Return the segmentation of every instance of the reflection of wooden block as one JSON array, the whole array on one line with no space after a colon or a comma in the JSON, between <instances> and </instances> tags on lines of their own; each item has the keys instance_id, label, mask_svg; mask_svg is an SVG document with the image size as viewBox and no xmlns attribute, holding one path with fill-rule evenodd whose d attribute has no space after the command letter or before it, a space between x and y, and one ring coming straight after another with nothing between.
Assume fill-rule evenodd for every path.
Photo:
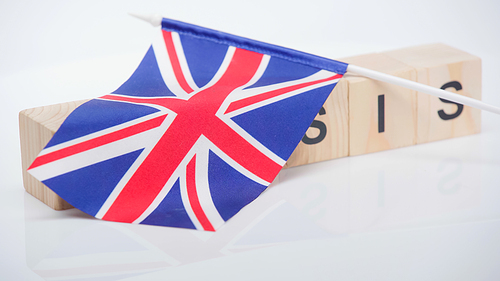
<instances>
[{"instance_id":1,"label":"reflection of wooden block","mask_svg":"<svg viewBox=\"0 0 500 281\"><path fill-rule=\"evenodd\" d=\"M74 109L86 101L78 101L29 109L24 110L20 112L19 117L23 178L24 186L27 192L31 194L55 210L60 210L73 208L70 204L65 201L46 186L32 176L26 171L39 153L46 145L65 119Z\"/></svg>"},{"instance_id":2,"label":"reflection of wooden block","mask_svg":"<svg viewBox=\"0 0 500 281\"><path fill-rule=\"evenodd\" d=\"M326 101L323 107L311 125L303 139L299 144L285 165L285 168L290 167L348 156L348 105L347 94L348 92L346 79L341 79L332 92Z\"/></svg>"},{"instance_id":3,"label":"reflection of wooden block","mask_svg":"<svg viewBox=\"0 0 500 281\"><path fill-rule=\"evenodd\" d=\"M443 44L433 44L386 52L385 54L415 68L417 72L417 82L440 88L473 98L481 100L481 59ZM480 132L481 120L480 110L452 103L445 103L438 98L422 93L418 93L418 120L417 143L422 143L467 135Z\"/></svg>"},{"instance_id":4,"label":"reflection of wooden block","mask_svg":"<svg viewBox=\"0 0 500 281\"><path fill-rule=\"evenodd\" d=\"M349 92L348 96L349 104L349 155L358 155L406 146L414 145L416 140L417 112L415 91L366 78L347 74L344 78L347 80ZM396 60L381 54L369 54L345 59L342 61L414 81L416 77L415 71L410 67Z\"/></svg>"}]
</instances>

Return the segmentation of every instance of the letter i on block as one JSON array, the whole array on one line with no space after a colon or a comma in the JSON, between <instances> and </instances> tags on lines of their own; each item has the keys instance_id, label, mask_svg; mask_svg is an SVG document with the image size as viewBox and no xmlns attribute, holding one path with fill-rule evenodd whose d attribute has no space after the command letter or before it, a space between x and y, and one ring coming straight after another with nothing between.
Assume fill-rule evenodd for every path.
<instances>
[{"instance_id":1,"label":"letter i on block","mask_svg":"<svg viewBox=\"0 0 500 281\"><path fill-rule=\"evenodd\" d=\"M416 142L417 110L416 92L405 88L359 76L346 74L344 78L348 85L349 115L349 155L353 156L396 148L414 145ZM415 81L416 75L414 69L399 61L381 54L369 54L360 56L342 59L343 61L367 68L410 80Z\"/></svg>"},{"instance_id":2,"label":"letter i on block","mask_svg":"<svg viewBox=\"0 0 500 281\"><path fill-rule=\"evenodd\" d=\"M415 68L417 73L417 82L480 100L481 96L481 60L477 57L443 44L432 44L385 52L385 54ZM418 93L417 97L418 103L418 120L417 143L423 143L478 133L481 126L481 115L480 110L459 104L422 93Z\"/></svg>"}]
</instances>

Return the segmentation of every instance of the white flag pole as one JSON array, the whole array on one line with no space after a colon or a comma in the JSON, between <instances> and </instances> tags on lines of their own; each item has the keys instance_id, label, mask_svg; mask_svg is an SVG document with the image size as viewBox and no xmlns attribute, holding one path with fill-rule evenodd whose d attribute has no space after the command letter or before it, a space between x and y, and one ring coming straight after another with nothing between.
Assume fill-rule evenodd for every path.
<instances>
[{"instance_id":1,"label":"white flag pole","mask_svg":"<svg viewBox=\"0 0 500 281\"><path fill-rule=\"evenodd\" d=\"M160 26L162 21L162 16L155 14L141 14L128 12L129 15L145 21L148 22L155 27Z\"/></svg>"},{"instance_id":2,"label":"white flag pole","mask_svg":"<svg viewBox=\"0 0 500 281\"><path fill-rule=\"evenodd\" d=\"M386 74L361 67L349 64L347 68L347 71L367 77L376 80L396 85L421 92L465 105L477 108L483 110L498 114L500 114L500 108L490 105L478 100L464 96L426 85L405 79Z\"/></svg>"}]
</instances>

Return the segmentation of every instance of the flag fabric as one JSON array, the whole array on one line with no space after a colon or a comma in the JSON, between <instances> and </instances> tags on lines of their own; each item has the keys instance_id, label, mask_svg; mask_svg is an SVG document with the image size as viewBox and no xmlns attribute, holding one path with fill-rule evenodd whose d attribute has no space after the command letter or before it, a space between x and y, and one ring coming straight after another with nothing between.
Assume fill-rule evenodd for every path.
<instances>
[{"instance_id":1,"label":"flag fabric","mask_svg":"<svg viewBox=\"0 0 500 281\"><path fill-rule=\"evenodd\" d=\"M277 175L295 148L338 81L346 71L347 64L300 52L164 18L156 39L131 77L113 93L86 102L72 112L29 168L30 173L75 207L100 219L121 222L189 228L214 231L262 193Z\"/></svg>"}]
</instances>

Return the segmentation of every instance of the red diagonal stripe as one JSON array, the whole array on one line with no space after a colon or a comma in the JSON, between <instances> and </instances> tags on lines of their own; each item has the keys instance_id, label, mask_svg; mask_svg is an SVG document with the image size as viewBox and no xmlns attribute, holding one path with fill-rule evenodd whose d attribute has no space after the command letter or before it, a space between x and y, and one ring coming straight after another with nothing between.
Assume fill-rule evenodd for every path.
<instances>
[{"instance_id":1,"label":"red diagonal stripe","mask_svg":"<svg viewBox=\"0 0 500 281\"><path fill-rule=\"evenodd\" d=\"M149 206L154 200L195 143L199 136L196 132L190 132L185 129L192 125L191 120L184 118L178 115L161 138L153 149L143 161L121 191L103 218L105 220L131 223L139 217Z\"/></svg>"},{"instance_id":2,"label":"red diagonal stripe","mask_svg":"<svg viewBox=\"0 0 500 281\"><path fill-rule=\"evenodd\" d=\"M188 100L165 98L157 103L178 113L172 123L153 149L141 164L126 184L109 209L103 217L104 220L123 222L133 222L148 208L165 185L195 143L211 124L210 120L217 118L215 114L223 101L234 89L247 83L253 76L257 70L263 55L248 51L237 49L225 73L215 85L197 93ZM145 104L152 100L139 99ZM225 148L220 145L221 150Z\"/></svg>"},{"instance_id":3,"label":"red diagonal stripe","mask_svg":"<svg viewBox=\"0 0 500 281\"><path fill-rule=\"evenodd\" d=\"M100 97L100 99L125 102L141 104L150 105L158 105L170 109L174 110L186 104L186 100L181 99L174 97L147 98L139 97L131 97L116 95L107 95Z\"/></svg>"},{"instance_id":4,"label":"red diagonal stripe","mask_svg":"<svg viewBox=\"0 0 500 281\"><path fill-rule=\"evenodd\" d=\"M236 101L231 103L225 113L228 113L265 100L284 94L306 87L324 82L333 80L338 79L342 77L342 75L338 74L337 75L327 78L319 80L308 82L303 83L274 90L267 92L261 94Z\"/></svg>"},{"instance_id":5,"label":"red diagonal stripe","mask_svg":"<svg viewBox=\"0 0 500 281\"><path fill-rule=\"evenodd\" d=\"M196 185L196 154L188 164L186 168L186 182L187 192L190 204L193 211L198 220L202 226L204 230L209 231L216 231L208 219L202 208L197 194Z\"/></svg>"},{"instance_id":6,"label":"red diagonal stripe","mask_svg":"<svg viewBox=\"0 0 500 281\"><path fill-rule=\"evenodd\" d=\"M148 120L126 128L92 139L80 143L37 157L29 168L32 169L45 164L73 155L116 141L123 139L160 126L167 115L163 115L152 119Z\"/></svg>"},{"instance_id":7,"label":"red diagonal stripe","mask_svg":"<svg viewBox=\"0 0 500 281\"><path fill-rule=\"evenodd\" d=\"M272 182L283 166L275 162L262 152L256 148L226 124L219 119L214 119L211 124L204 133L206 137L220 148L223 148L223 152L247 170L258 177L268 182Z\"/></svg>"},{"instance_id":8,"label":"red diagonal stripe","mask_svg":"<svg viewBox=\"0 0 500 281\"><path fill-rule=\"evenodd\" d=\"M188 84L182 71L177 54L173 41L171 32L163 31L163 35L167 51L168 51L168 55L175 75L178 82L181 87L186 93L190 93L194 91L193 90Z\"/></svg>"}]
</instances>

